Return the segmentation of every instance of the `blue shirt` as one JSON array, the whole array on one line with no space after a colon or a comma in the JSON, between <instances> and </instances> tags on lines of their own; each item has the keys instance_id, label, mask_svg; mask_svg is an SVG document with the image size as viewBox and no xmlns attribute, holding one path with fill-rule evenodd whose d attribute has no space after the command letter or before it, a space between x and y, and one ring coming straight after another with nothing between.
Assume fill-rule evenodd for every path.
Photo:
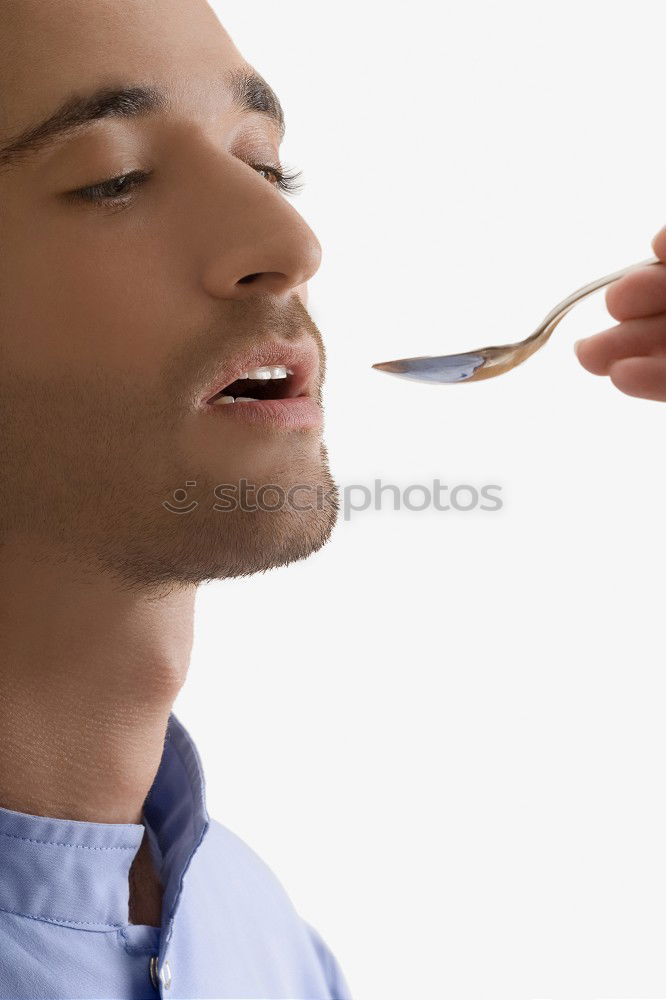
<instances>
[{"instance_id":1,"label":"blue shirt","mask_svg":"<svg viewBox=\"0 0 666 1000\"><path fill-rule=\"evenodd\" d=\"M0 808L0 999L5 1000L127 1000L193 998L233 998L237 1000L351 1000L340 966L316 930L299 916L277 878L246 844L207 814L205 799L205 780L197 748L183 726L171 712L159 769L144 804L143 818L151 852L164 887L161 927L129 924L129 871L144 836L144 824L109 824L43 817Z\"/></svg>"}]
</instances>

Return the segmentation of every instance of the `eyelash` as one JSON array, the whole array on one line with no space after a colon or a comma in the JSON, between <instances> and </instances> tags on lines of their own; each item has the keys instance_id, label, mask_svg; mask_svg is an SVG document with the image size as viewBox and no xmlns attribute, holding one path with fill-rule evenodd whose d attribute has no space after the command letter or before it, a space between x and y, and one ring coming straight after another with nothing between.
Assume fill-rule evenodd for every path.
<instances>
[{"instance_id":1,"label":"eyelash","mask_svg":"<svg viewBox=\"0 0 666 1000\"><path fill-rule=\"evenodd\" d=\"M103 206L111 206L127 203L127 197L112 197L119 192L113 186L121 182L129 182L129 190L145 182L151 174L137 170L110 179L106 181L71 192L72 198ZM276 179L274 186L283 193L292 195L297 193L305 186L301 179L303 171L295 170L284 170L280 167L275 167L263 164L247 164L258 172L263 171L270 172ZM120 192L122 196L127 190L127 186Z\"/></svg>"}]
</instances>

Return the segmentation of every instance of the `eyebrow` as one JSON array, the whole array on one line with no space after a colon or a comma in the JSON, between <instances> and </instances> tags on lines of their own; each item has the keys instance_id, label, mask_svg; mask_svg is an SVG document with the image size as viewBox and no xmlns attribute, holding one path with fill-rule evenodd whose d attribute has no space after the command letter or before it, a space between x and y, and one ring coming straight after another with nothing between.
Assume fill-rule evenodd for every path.
<instances>
[{"instance_id":1,"label":"eyebrow","mask_svg":"<svg viewBox=\"0 0 666 1000\"><path fill-rule=\"evenodd\" d=\"M74 95L66 99L49 117L25 130L0 149L0 168L13 166L24 157L42 150L60 138L98 120L111 117L125 119L140 117L168 108L170 101L165 92L153 86L122 85L110 87L102 87L86 95ZM230 92L233 106L247 113L256 112L264 115L278 127L280 142L285 138L285 118L279 99L265 80L255 71L240 67L227 73L225 81Z\"/></svg>"}]
</instances>

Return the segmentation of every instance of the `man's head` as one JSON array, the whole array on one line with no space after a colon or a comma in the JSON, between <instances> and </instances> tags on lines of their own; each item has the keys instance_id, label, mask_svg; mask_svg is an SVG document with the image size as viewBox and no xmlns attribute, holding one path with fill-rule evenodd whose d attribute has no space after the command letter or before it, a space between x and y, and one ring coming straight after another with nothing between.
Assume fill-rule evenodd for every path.
<instances>
[{"instance_id":1,"label":"man's head","mask_svg":"<svg viewBox=\"0 0 666 1000\"><path fill-rule=\"evenodd\" d=\"M277 187L282 123L280 104L241 56L205 0L5 0L0 9L0 415L0 537L6 546L30 544L45 558L71 559L111 571L127 584L192 582L255 572L305 557L325 542L335 521L337 501L321 438L321 386L324 358L320 335L307 312L306 283L318 269L322 249L313 233ZM227 386L226 396L310 396L277 404L206 401ZM268 365L276 379L236 382L240 375ZM69 127L53 136L54 116L59 110ZM258 499L251 487L278 486Z\"/></svg>"}]
</instances>

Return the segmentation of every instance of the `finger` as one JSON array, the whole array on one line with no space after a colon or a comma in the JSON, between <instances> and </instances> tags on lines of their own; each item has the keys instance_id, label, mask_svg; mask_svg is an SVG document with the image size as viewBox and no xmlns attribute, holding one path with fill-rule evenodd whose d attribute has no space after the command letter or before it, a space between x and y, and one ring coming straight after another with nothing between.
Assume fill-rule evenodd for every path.
<instances>
[{"instance_id":1,"label":"finger","mask_svg":"<svg viewBox=\"0 0 666 1000\"><path fill-rule=\"evenodd\" d=\"M666 225L657 234L652 241L652 247L656 256L662 261L666 263Z\"/></svg>"},{"instance_id":2,"label":"finger","mask_svg":"<svg viewBox=\"0 0 666 1000\"><path fill-rule=\"evenodd\" d=\"M619 360L612 364L609 372L611 381L619 390L628 395L662 402L666 402L666 357L635 357Z\"/></svg>"},{"instance_id":3,"label":"finger","mask_svg":"<svg viewBox=\"0 0 666 1000\"><path fill-rule=\"evenodd\" d=\"M619 359L639 356L666 355L666 314L646 318L629 320L607 330L578 341L574 346L578 359L584 368L593 374L600 375L608 375L610 365Z\"/></svg>"},{"instance_id":4,"label":"finger","mask_svg":"<svg viewBox=\"0 0 666 1000\"><path fill-rule=\"evenodd\" d=\"M637 269L611 284L606 291L606 306L612 317L619 321L648 316L666 312L666 264L660 263Z\"/></svg>"}]
</instances>

